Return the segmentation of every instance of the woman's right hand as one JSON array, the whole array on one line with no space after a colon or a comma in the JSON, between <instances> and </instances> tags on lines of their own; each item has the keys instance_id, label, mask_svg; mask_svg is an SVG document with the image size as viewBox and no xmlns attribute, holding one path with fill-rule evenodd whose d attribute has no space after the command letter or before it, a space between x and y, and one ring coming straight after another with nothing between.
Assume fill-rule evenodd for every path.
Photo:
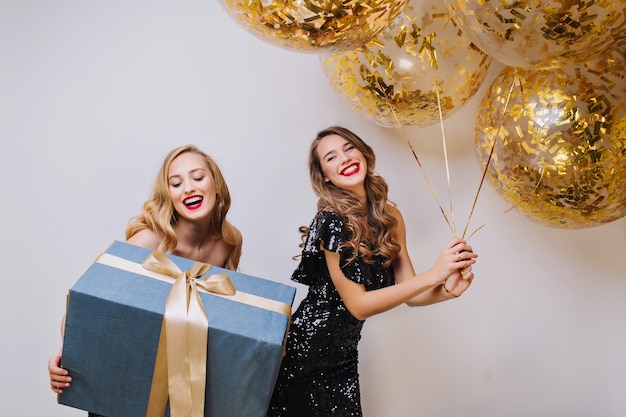
<instances>
[{"instance_id":1,"label":"woman's right hand","mask_svg":"<svg viewBox=\"0 0 626 417\"><path fill-rule=\"evenodd\" d=\"M61 367L61 359L62 355L60 350L57 354L51 357L48 361L48 369L50 380L50 386L53 392L59 394L63 392L63 388L69 387L71 380L67 370Z\"/></svg>"},{"instance_id":2,"label":"woman's right hand","mask_svg":"<svg viewBox=\"0 0 626 417\"><path fill-rule=\"evenodd\" d=\"M477 255L473 251L472 247L468 245L465 241L459 238L454 238L450 243L443 248L434 265L434 269L440 281L438 282L443 282L452 275L457 274L475 263Z\"/></svg>"}]
</instances>

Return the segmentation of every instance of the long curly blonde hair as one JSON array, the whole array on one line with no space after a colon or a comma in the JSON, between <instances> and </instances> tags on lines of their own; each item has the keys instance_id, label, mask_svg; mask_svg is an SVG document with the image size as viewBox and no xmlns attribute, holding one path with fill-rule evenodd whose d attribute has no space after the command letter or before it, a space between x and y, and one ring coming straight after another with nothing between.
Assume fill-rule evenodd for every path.
<instances>
[{"instance_id":1,"label":"long curly blonde hair","mask_svg":"<svg viewBox=\"0 0 626 417\"><path fill-rule=\"evenodd\" d=\"M352 257L347 261L351 261L360 255L366 263L374 263L373 256L381 256L384 260L384 266L390 266L399 254L401 247L395 239L398 223L390 209L395 204L388 199L388 186L384 179L374 172L375 164L375 155L372 148L354 133L347 129L339 126L333 126L320 131L311 145L309 155L309 167L311 184L315 194L319 197L317 205L318 212L326 210L333 210L347 219L346 226L349 232L350 240L343 245L352 249ZM365 157L367 164L367 172L364 185L366 192L367 202L365 206L357 199L331 183L325 181L317 149L320 142L325 137L334 134L339 135L356 147ZM308 233L308 228L299 228L303 234Z\"/></svg>"},{"instance_id":2,"label":"long curly blonde hair","mask_svg":"<svg viewBox=\"0 0 626 417\"><path fill-rule=\"evenodd\" d=\"M214 180L216 191L216 201L213 209L208 227L213 236L221 237L230 250L226 263L223 267L233 270L237 269L241 255L242 245L242 237L239 230L226 220L226 216L231 204L230 194L226 183L218 166L212 158L194 145L186 145L174 149L166 156L155 180L151 197L143 204L141 214L131 219L126 229L126 236L127 240L143 229L148 229L163 238L157 249L167 253L173 252L177 246L178 240L172 225L177 221L178 214L174 209L169 189L168 175L171 164L176 158L182 154L190 152L200 155L205 162Z\"/></svg>"}]
</instances>

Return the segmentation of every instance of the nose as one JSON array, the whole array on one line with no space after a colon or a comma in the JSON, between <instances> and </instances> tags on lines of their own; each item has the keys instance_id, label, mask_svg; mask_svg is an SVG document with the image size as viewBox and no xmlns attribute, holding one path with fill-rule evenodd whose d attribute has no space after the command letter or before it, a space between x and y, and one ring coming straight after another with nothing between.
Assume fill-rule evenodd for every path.
<instances>
[{"instance_id":1,"label":"nose","mask_svg":"<svg viewBox=\"0 0 626 417\"><path fill-rule=\"evenodd\" d=\"M345 165L347 163L351 160L350 156L345 152L341 152L338 156L341 165Z\"/></svg>"},{"instance_id":2,"label":"nose","mask_svg":"<svg viewBox=\"0 0 626 417\"><path fill-rule=\"evenodd\" d=\"M191 193L191 192L195 191L195 185L193 181L185 181L183 184L183 191L187 194Z\"/></svg>"}]
</instances>

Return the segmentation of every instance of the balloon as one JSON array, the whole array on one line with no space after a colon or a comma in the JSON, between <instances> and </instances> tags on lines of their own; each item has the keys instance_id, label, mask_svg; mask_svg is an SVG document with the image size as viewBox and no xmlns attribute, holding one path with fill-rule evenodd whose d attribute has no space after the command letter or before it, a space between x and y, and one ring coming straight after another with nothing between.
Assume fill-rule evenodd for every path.
<instances>
[{"instance_id":1,"label":"balloon","mask_svg":"<svg viewBox=\"0 0 626 417\"><path fill-rule=\"evenodd\" d=\"M408 0L371 0L349 1L323 0L218 0L226 11L242 27L262 40L283 48L303 52L339 51L357 48L375 37L407 6Z\"/></svg>"},{"instance_id":2,"label":"balloon","mask_svg":"<svg viewBox=\"0 0 626 417\"><path fill-rule=\"evenodd\" d=\"M614 50L586 63L545 70L528 70L506 67L496 78L482 100L475 129L474 143L478 158L484 167L489 159L491 148L493 152L486 176L497 191L525 215L536 222L553 227L571 229L593 227L626 216L626 77L625 52ZM520 82L511 88L516 79Z\"/></svg>"},{"instance_id":3,"label":"balloon","mask_svg":"<svg viewBox=\"0 0 626 417\"><path fill-rule=\"evenodd\" d=\"M438 101L441 105L443 118L448 117L464 105L476 92L484 80L492 59L473 46L470 42L452 22L446 8L437 0L411 0L409 4L391 24L377 37L362 47L355 50L321 55L321 65L333 89L350 108L368 119L384 127L399 127L403 126L422 127L434 124L439 121Z\"/></svg>"},{"instance_id":4,"label":"balloon","mask_svg":"<svg viewBox=\"0 0 626 417\"><path fill-rule=\"evenodd\" d=\"M532 0L445 0L452 17L472 41L482 50L505 65L529 69L547 69L587 60L614 47L625 40L626 20L624 0L609 0L599 1L575 0L548 1Z\"/></svg>"}]
</instances>

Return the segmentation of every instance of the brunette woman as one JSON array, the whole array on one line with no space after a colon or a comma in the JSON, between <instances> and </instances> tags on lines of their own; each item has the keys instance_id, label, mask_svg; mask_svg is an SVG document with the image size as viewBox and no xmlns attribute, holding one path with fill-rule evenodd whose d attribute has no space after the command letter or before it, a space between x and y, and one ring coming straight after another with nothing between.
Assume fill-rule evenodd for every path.
<instances>
[{"instance_id":1,"label":"brunette woman","mask_svg":"<svg viewBox=\"0 0 626 417\"><path fill-rule=\"evenodd\" d=\"M364 320L373 315L384 312L402 304L421 306L454 299L467 290L473 279L472 266L478 257L464 240L455 238L444 247L430 269L416 275L406 248L405 225L401 213L388 198L388 188L384 179L374 173L375 157L372 148L346 128L334 126L321 131L310 147L309 168L312 187L318 198L317 213L309 228L301 228L304 243L300 263L292 276L292 280L309 286L308 294L292 317L285 356L267 417L295 417L362 416L358 375L358 345Z\"/></svg>"}]
</instances>

